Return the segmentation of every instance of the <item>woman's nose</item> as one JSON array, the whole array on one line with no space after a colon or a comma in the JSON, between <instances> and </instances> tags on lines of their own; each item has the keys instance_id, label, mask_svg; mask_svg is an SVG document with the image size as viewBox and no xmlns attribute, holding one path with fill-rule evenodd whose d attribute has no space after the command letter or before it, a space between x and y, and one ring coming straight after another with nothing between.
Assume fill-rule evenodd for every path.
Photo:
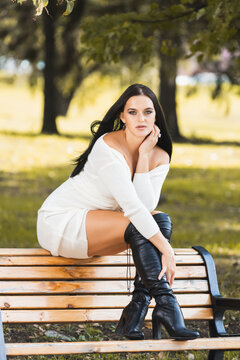
<instances>
[{"instance_id":1,"label":"woman's nose","mask_svg":"<svg viewBox=\"0 0 240 360\"><path fill-rule=\"evenodd\" d=\"M144 114L139 114L139 120L143 122L144 120L145 122L145 118Z\"/></svg>"}]
</instances>

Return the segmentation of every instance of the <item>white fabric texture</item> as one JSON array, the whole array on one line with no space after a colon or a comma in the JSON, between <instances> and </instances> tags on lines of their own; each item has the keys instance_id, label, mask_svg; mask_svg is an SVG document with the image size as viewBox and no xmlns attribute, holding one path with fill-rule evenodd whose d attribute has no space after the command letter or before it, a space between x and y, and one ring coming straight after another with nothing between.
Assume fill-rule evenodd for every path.
<instances>
[{"instance_id":1,"label":"white fabric texture","mask_svg":"<svg viewBox=\"0 0 240 360\"><path fill-rule=\"evenodd\" d=\"M109 146L104 140L104 134L96 141L85 165L83 170L77 175L67 180L49 195L38 212L38 217L37 232L40 245L48 250L55 256L62 255L62 256L84 258L88 257L87 252L87 242L85 220L87 210L92 210L96 209L122 211L145 238L149 239L159 231L159 228L150 212L156 208L163 183L169 170L169 164L164 164L157 167L147 173L135 173L132 182L130 169L123 155L118 151ZM67 249L67 243L73 252L69 251L68 256L62 249ZM74 246L78 247L74 253Z\"/></svg>"}]
</instances>

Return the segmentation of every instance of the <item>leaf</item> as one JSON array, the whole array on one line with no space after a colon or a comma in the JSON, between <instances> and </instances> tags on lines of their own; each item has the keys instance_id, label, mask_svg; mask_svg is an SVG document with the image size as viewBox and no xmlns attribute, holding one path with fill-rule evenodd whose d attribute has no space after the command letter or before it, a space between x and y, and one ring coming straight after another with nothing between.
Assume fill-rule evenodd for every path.
<instances>
[{"instance_id":1,"label":"leaf","mask_svg":"<svg viewBox=\"0 0 240 360\"><path fill-rule=\"evenodd\" d=\"M67 2L67 4L65 12L62 14L65 16L69 15L72 11L74 7L74 0L66 0Z\"/></svg>"},{"instance_id":2,"label":"leaf","mask_svg":"<svg viewBox=\"0 0 240 360\"><path fill-rule=\"evenodd\" d=\"M152 3L151 6L151 11L154 11L152 12L159 10L159 4L157 3Z\"/></svg>"},{"instance_id":3,"label":"leaf","mask_svg":"<svg viewBox=\"0 0 240 360\"><path fill-rule=\"evenodd\" d=\"M170 15L175 16L176 16L185 12L187 9L183 4L179 4L177 5L173 5L169 7L169 11L168 9Z\"/></svg>"},{"instance_id":4,"label":"leaf","mask_svg":"<svg viewBox=\"0 0 240 360\"><path fill-rule=\"evenodd\" d=\"M37 7L36 12L36 16L40 16L42 13L43 7L44 7L42 3Z\"/></svg>"},{"instance_id":5,"label":"leaf","mask_svg":"<svg viewBox=\"0 0 240 360\"><path fill-rule=\"evenodd\" d=\"M17 2L21 5L28 0L17 0Z\"/></svg>"},{"instance_id":6,"label":"leaf","mask_svg":"<svg viewBox=\"0 0 240 360\"><path fill-rule=\"evenodd\" d=\"M38 0L38 6L36 10L36 16L40 16L42 14L43 8L47 6L48 4L48 0Z\"/></svg>"},{"instance_id":7,"label":"leaf","mask_svg":"<svg viewBox=\"0 0 240 360\"><path fill-rule=\"evenodd\" d=\"M203 60L204 56L204 54L199 54L197 57L198 64L199 62L200 64Z\"/></svg>"},{"instance_id":8,"label":"leaf","mask_svg":"<svg viewBox=\"0 0 240 360\"><path fill-rule=\"evenodd\" d=\"M203 16L206 14L206 10L207 9L203 8L199 10L196 15L196 20L198 20Z\"/></svg>"}]
</instances>

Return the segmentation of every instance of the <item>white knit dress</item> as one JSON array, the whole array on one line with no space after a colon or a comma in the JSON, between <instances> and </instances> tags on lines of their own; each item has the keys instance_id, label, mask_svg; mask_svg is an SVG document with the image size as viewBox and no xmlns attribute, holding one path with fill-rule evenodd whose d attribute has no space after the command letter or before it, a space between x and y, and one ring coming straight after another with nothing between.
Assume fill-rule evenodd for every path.
<instances>
[{"instance_id":1,"label":"white knit dress","mask_svg":"<svg viewBox=\"0 0 240 360\"><path fill-rule=\"evenodd\" d=\"M88 257L88 246L86 232L86 215L89 210L107 210L122 211L129 219L141 234L148 239L158 232L159 228L150 212L154 210L158 203L162 186L167 174L169 170L169 164L164 164L157 167L147 173L135 173L132 181L131 177L131 171L123 155L118 151L109 146L104 140L104 134L96 141L85 165L83 170L77 175L68 179L54 191L47 198L38 212L37 233L39 244L44 248L50 251L52 255L83 259Z\"/></svg>"}]
</instances>

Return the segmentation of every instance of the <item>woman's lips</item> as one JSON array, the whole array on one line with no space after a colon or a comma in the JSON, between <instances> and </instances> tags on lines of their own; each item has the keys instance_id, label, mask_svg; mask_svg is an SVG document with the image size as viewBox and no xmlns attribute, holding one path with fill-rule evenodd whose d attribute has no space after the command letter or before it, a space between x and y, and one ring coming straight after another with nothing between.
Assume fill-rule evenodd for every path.
<instances>
[{"instance_id":1,"label":"woman's lips","mask_svg":"<svg viewBox=\"0 0 240 360\"><path fill-rule=\"evenodd\" d=\"M138 129L143 129L147 128L147 126L141 125L136 127Z\"/></svg>"}]
</instances>

